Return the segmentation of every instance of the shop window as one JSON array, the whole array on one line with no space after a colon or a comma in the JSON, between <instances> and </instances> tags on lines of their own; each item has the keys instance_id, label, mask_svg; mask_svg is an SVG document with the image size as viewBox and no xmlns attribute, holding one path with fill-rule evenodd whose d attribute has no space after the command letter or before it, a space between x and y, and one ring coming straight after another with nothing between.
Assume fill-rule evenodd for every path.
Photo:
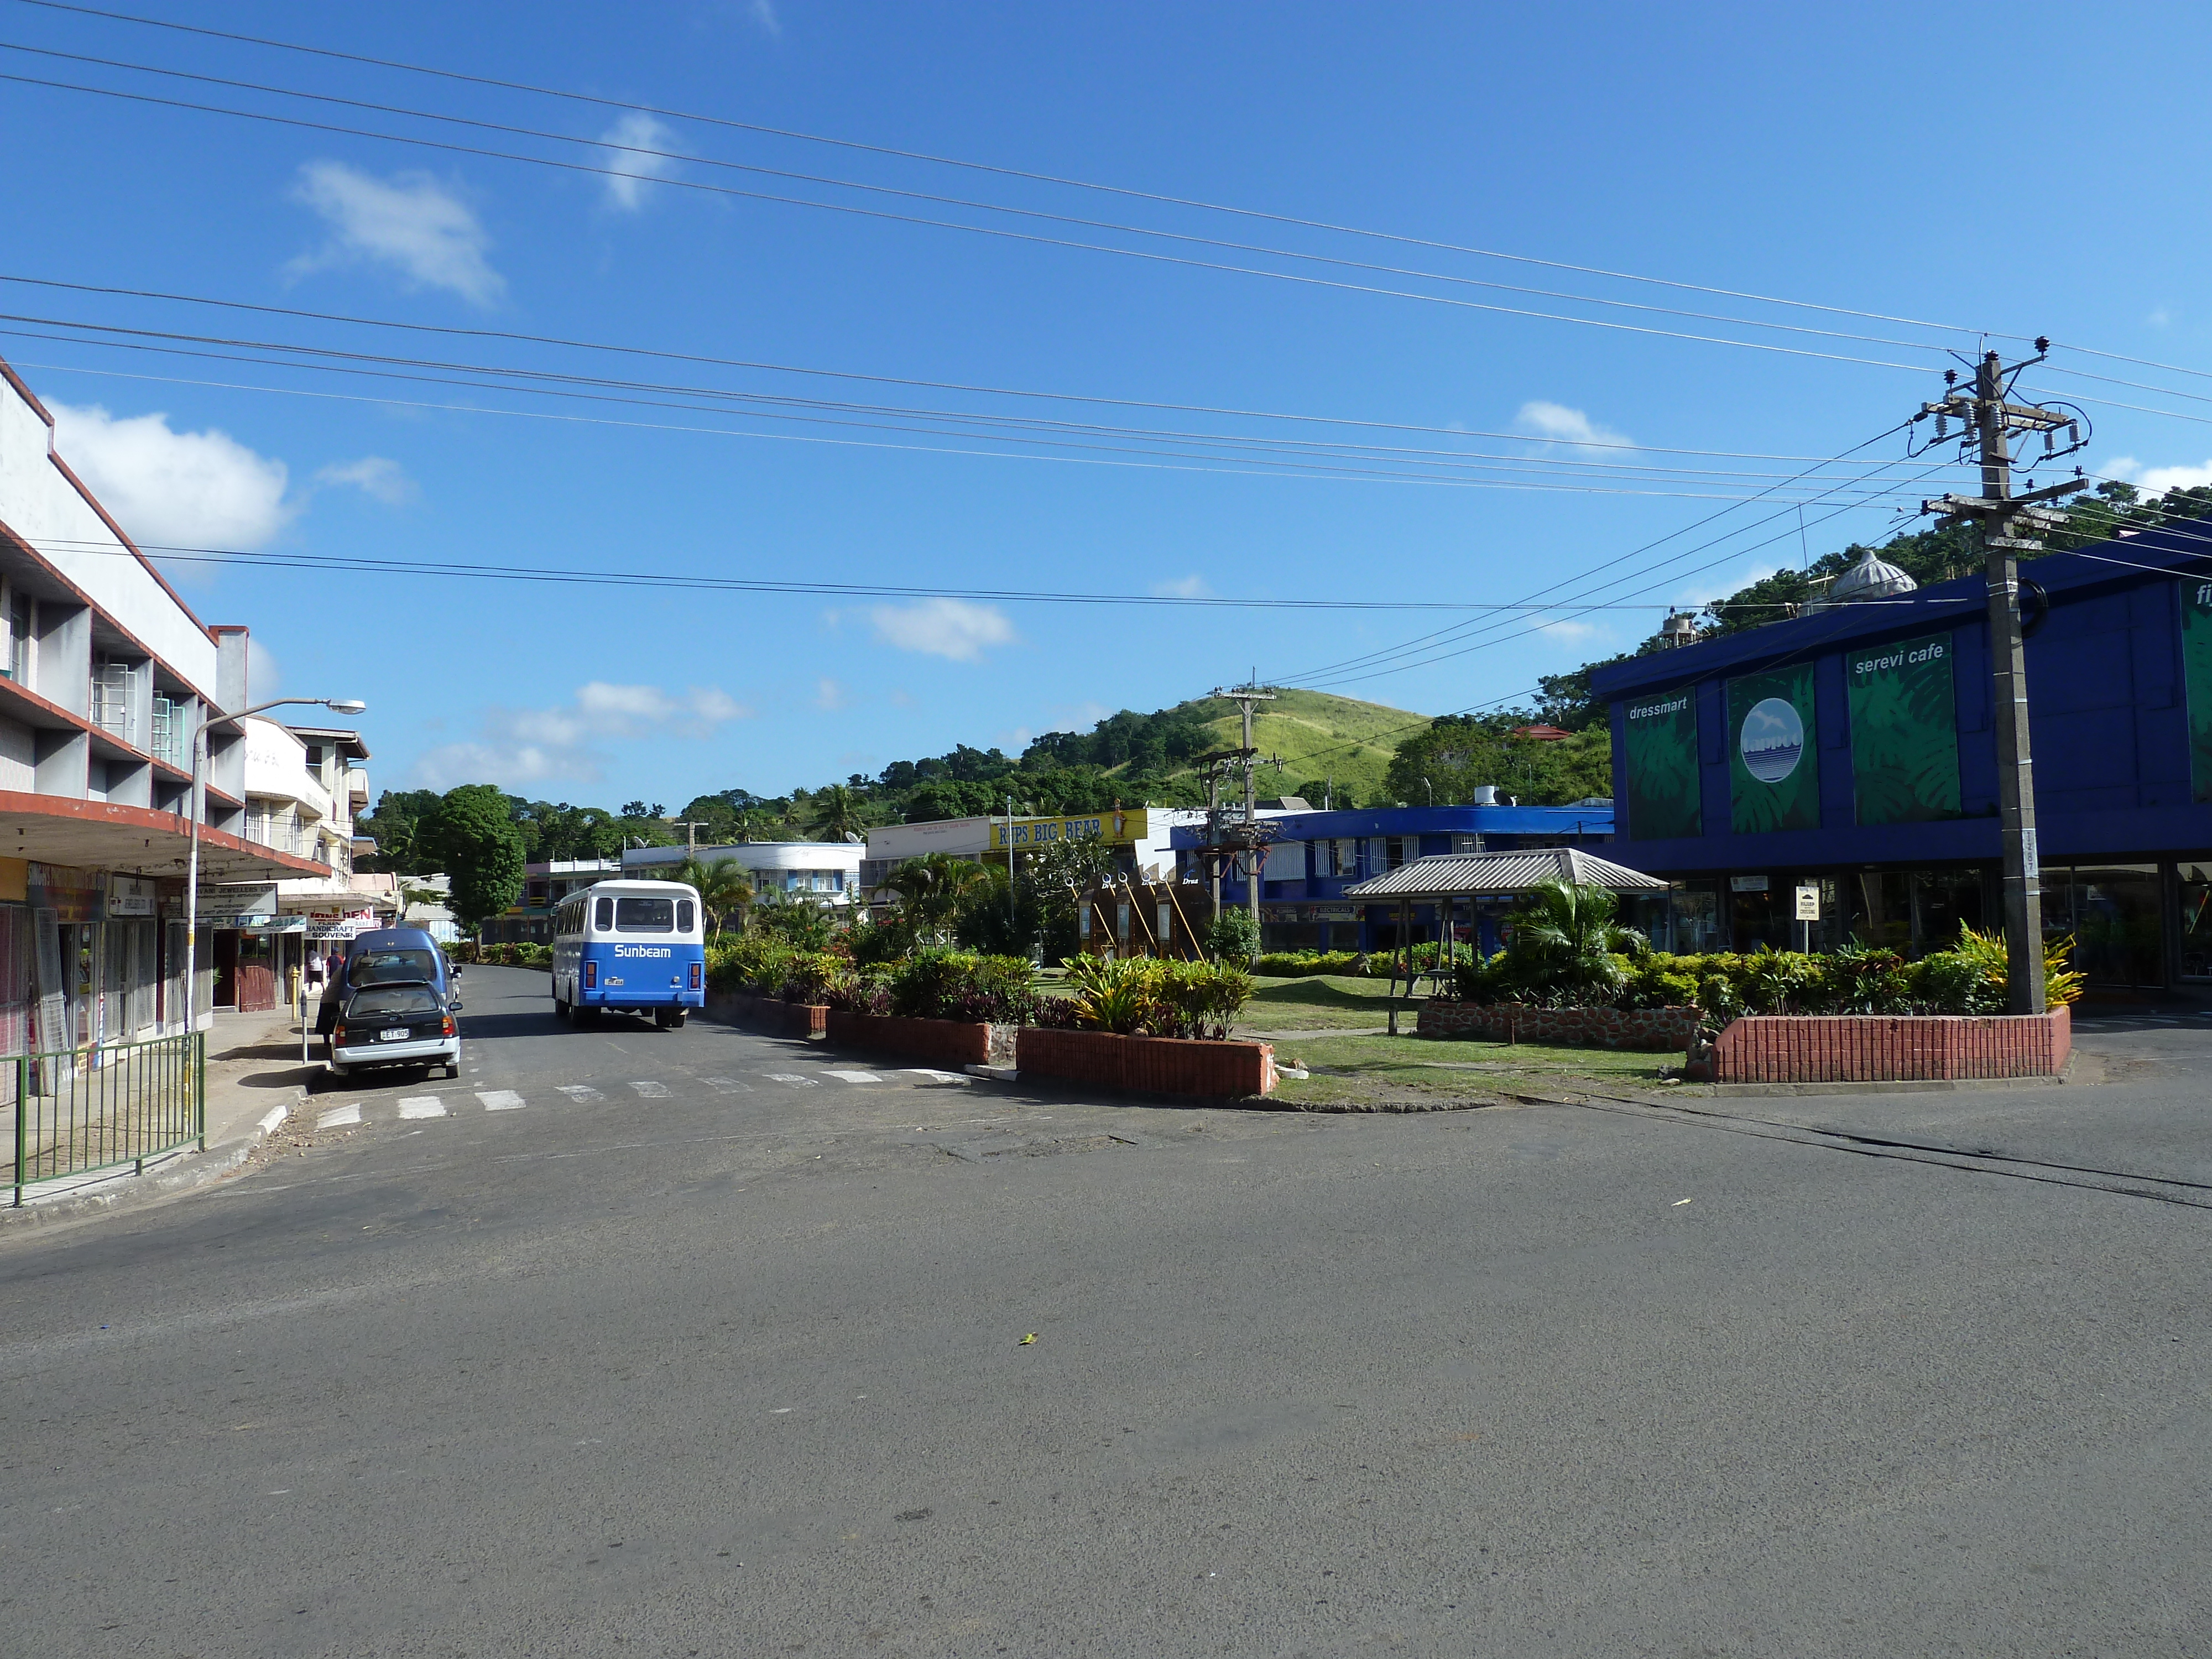
<instances>
[{"instance_id":1,"label":"shop window","mask_svg":"<svg viewBox=\"0 0 2212 1659\"><path fill-rule=\"evenodd\" d=\"M2183 863L2177 868L2181 978L2187 980L2212 980L2212 863Z\"/></svg>"},{"instance_id":2,"label":"shop window","mask_svg":"<svg viewBox=\"0 0 2212 1659\"><path fill-rule=\"evenodd\" d=\"M1322 949L1322 928L1319 923L1264 923L1261 929L1262 949L1271 951L1315 950Z\"/></svg>"},{"instance_id":3,"label":"shop window","mask_svg":"<svg viewBox=\"0 0 2212 1659\"><path fill-rule=\"evenodd\" d=\"M2044 869L2042 878L2046 939L2070 930L2076 942L2072 964L2094 984L2150 988L2163 984L2163 933L2158 867L2152 865L2103 865Z\"/></svg>"}]
</instances>

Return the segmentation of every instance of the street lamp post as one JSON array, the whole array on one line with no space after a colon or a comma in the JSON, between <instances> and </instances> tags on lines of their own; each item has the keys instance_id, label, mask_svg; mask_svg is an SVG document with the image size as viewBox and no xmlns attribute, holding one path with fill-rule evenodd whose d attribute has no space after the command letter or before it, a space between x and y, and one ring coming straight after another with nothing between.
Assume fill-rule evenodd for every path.
<instances>
[{"instance_id":1,"label":"street lamp post","mask_svg":"<svg viewBox=\"0 0 2212 1659\"><path fill-rule=\"evenodd\" d=\"M358 714L368 706L362 701L289 697L275 699L210 720L203 718L194 733L191 793L188 801L190 823L186 901L185 1030L197 1029L196 945L200 830L204 811L205 769L209 756L208 732L212 726L233 723L275 707L289 705L323 706L340 714Z\"/></svg>"}]
</instances>

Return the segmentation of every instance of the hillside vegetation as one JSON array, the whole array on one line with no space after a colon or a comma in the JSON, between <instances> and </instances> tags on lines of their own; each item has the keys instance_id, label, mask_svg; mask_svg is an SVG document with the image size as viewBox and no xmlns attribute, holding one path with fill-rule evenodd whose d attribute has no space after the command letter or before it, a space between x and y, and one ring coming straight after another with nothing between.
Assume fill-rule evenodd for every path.
<instances>
[{"instance_id":1,"label":"hillside vegetation","mask_svg":"<svg viewBox=\"0 0 2212 1659\"><path fill-rule=\"evenodd\" d=\"M1278 688L1276 702L1261 705L1255 712L1254 743L1264 757L1279 757L1282 766L1264 768L1259 775L1261 795L1300 794L1319 807L1333 773L1335 804L1369 805L1391 798L1386 777L1397 744L1428 728L1430 717L1394 708L1311 690ZM1206 698L1179 706L1203 721L1206 750L1232 749L1241 744L1241 720L1235 703ZM1184 768L1170 775L1170 782L1186 781L1202 799L1202 782Z\"/></svg>"}]
</instances>

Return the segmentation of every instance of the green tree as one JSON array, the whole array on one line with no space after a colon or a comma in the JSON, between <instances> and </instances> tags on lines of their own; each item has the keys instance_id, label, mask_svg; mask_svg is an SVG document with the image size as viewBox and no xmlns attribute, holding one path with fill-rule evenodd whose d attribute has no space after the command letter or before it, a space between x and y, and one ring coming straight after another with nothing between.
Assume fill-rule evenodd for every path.
<instances>
[{"instance_id":1,"label":"green tree","mask_svg":"<svg viewBox=\"0 0 2212 1659\"><path fill-rule=\"evenodd\" d=\"M823 842L840 842L863 837L871 818L864 796L848 784L834 784L815 792L810 800L814 839Z\"/></svg>"},{"instance_id":2,"label":"green tree","mask_svg":"<svg viewBox=\"0 0 2212 1659\"><path fill-rule=\"evenodd\" d=\"M1445 716L1401 742L1386 775L1392 799L1414 805L1464 805L1478 786L1492 785L1521 805L1565 805L1589 797L1612 796L1610 732L1596 725L1563 738L1540 739L1516 735L1513 726L1528 720L1523 711L1507 716Z\"/></svg>"},{"instance_id":3,"label":"green tree","mask_svg":"<svg viewBox=\"0 0 2212 1659\"><path fill-rule=\"evenodd\" d=\"M525 861L523 839L512 817L507 797L493 785L467 785L450 790L440 799L435 813L418 833L418 840L434 848L439 866L451 877L451 908L465 929L471 931L511 906L522 886Z\"/></svg>"},{"instance_id":4,"label":"green tree","mask_svg":"<svg viewBox=\"0 0 2212 1659\"><path fill-rule=\"evenodd\" d=\"M755 894L745 871L737 860L728 857L710 860L689 858L681 865L673 878L696 888L714 933L720 933L730 914L742 914L754 901Z\"/></svg>"},{"instance_id":5,"label":"green tree","mask_svg":"<svg viewBox=\"0 0 2212 1659\"><path fill-rule=\"evenodd\" d=\"M374 812L362 816L357 822L358 831L376 840L377 852L356 864L361 871L405 874L436 873L441 866L434 861L435 854L419 845L421 824L436 812L441 797L433 790L385 791Z\"/></svg>"},{"instance_id":6,"label":"green tree","mask_svg":"<svg viewBox=\"0 0 2212 1659\"><path fill-rule=\"evenodd\" d=\"M933 853L903 861L884 883L900 896L902 918L918 936L939 939L950 930L967 892L988 879L983 867L965 858L945 853Z\"/></svg>"}]
</instances>

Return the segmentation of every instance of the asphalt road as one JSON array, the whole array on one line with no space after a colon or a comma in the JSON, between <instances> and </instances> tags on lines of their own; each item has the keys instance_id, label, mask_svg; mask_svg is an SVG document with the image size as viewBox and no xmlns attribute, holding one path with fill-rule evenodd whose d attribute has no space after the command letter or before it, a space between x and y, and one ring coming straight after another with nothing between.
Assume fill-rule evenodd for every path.
<instances>
[{"instance_id":1,"label":"asphalt road","mask_svg":"<svg viewBox=\"0 0 2212 1659\"><path fill-rule=\"evenodd\" d=\"M544 1011L544 975L478 968L467 975L464 1078L325 1091L295 1139L225 1186L100 1220L0 1234L0 1651L30 1656L750 1654L2196 1655L2210 1654L2212 1159L2203 1127L2212 1030L2116 1035L2114 1082L2098 1089L1736 1103L1708 1118L1599 1105L1346 1119L1081 1103L853 1062L710 1025L562 1030Z\"/></svg>"}]
</instances>

